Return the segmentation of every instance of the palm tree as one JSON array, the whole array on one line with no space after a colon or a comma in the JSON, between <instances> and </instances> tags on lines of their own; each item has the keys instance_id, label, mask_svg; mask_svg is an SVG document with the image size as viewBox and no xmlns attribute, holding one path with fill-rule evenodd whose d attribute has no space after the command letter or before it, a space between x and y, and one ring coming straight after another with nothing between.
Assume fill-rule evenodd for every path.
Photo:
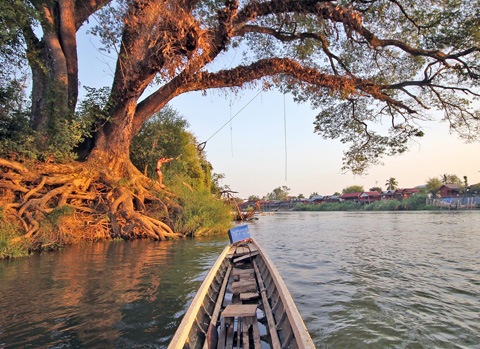
<instances>
[{"instance_id":1,"label":"palm tree","mask_svg":"<svg viewBox=\"0 0 480 349\"><path fill-rule=\"evenodd\" d=\"M447 184L449 181L449 175L447 174L443 174L441 177L441 183L443 184Z\"/></svg>"},{"instance_id":2,"label":"palm tree","mask_svg":"<svg viewBox=\"0 0 480 349\"><path fill-rule=\"evenodd\" d=\"M398 185L398 183L395 178L391 177L390 177L385 184L387 188L387 190L393 190L397 189Z\"/></svg>"}]
</instances>

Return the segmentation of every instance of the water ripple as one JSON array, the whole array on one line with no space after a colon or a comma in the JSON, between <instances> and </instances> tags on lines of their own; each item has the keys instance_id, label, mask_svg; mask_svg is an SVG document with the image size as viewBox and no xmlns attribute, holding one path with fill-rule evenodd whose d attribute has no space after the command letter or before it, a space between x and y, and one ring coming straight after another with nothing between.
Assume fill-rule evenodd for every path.
<instances>
[{"instance_id":1,"label":"water ripple","mask_svg":"<svg viewBox=\"0 0 480 349\"><path fill-rule=\"evenodd\" d=\"M291 213L259 221L252 225L253 234L267 250L276 264L293 295L298 307L318 347L341 348L351 347L360 348L427 348L436 347L445 348L480 347L480 271L478 260L480 253L480 231L471 228L480 225L480 212L436 213L403 212L397 213L332 212L317 212L313 213Z\"/></svg>"}]
</instances>

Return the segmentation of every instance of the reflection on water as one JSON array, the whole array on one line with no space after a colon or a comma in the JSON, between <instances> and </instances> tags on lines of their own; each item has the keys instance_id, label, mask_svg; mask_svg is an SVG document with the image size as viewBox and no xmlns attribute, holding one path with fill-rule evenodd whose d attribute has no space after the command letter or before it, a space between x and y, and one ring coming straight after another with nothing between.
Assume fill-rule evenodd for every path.
<instances>
[{"instance_id":1,"label":"reflection on water","mask_svg":"<svg viewBox=\"0 0 480 349\"><path fill-rule=\"evenodd\" d=\"M252 234L269 253L289 288L317 346L333 348L383 348L387 347L410 348L464 348L480 347L480 266L480 212L430 213L302 212L263 217L249 225ZM145 241L119 242L71 247L57 253L49 253L18 260L0 262L0 348L27 347L160 347L166 347L203 278L227 242L226 237L154 243Z\"/></svg>"},{"instance_id":2,"label":"reflection on water","mask_svg":"<svg viewBox=\"0 0 480 349\"><path fill-rule=\"evenodd\" d=\"M138 347L146 345L166 346L180 321L187 303L192 299L204 276L226 244L226 239L217 239L152 243L146 241L120 242L71 247L57 253L44 254L21 260L5 261L0 264L0 347Z\"/></svg>"}]
</instances>

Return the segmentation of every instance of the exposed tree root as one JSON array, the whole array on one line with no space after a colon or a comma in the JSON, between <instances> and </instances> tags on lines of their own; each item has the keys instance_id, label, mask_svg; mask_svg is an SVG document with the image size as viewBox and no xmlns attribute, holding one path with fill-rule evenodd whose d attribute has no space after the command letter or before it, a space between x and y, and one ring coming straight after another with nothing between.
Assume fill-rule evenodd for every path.
<instances>
[{"instance_id":1,"label":"exposed tree root","mask_svg":"<svg viewBox=\"0 0 480 349\"><path fill-rule=\"evenodd\" d=\"M160 240L182 237L182 235L173 231L173 223L168 213L180 209L173 205L167 193L164 192L161 200L155 193L161 190L157 183L144 176L132 164L127 164L123 176L112 174L108 168L87 162L62 165L39 163L28 167L18 162L0 159L0 202L4 215L17 222L19 227L23 230L23 235L11 240L12 244L24 239L33 239L45 233L45 229L56 230L64 242L76 240L102 240L112 238L119 238L129 239L145 237ZM60 214L60 218L52 220L55 212L63 212L64 207L69 207L68 214ZM44 221L55 222L53 226L45 226Z\"/></svg>"}]
</instances>

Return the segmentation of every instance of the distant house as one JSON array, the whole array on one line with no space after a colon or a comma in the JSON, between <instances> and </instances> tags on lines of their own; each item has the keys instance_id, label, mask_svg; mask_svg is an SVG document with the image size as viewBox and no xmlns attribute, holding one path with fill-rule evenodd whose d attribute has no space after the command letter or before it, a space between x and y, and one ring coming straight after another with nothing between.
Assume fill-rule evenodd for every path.
<instances>
[{"instance_id":1,"label":"distant house","mask_svg":"<svg viewBox=\"0 0 480 349\"><path fill-rule=\"evenodd\" d=\"M442 197L448 197L457 196L460 192L460 186L455 184L444 184L439 190L439 195Z\"/></svg>"},{"instance_id":2,"label":"distant house","mask_svg":"<svg viewBox=\"0 0 480 349\"><path fill-rule=\"evenodd\" d=\"M325 201L325 197L321 195L315 195L309 198L311 199L307 200L311 203L317 204L321 203Z\"/></svg>"},{"instance_id":3,"label":"distant house","mask_svg":"<svg viewBox=\"0 0 480 349\"><path fill-rule=\"evenodd\" d=\"M354 192L356 193L350 193L342 194L340 197L341 200L346 201L355 202L359 202L360 200L360 195L363 193L359 192Z\"/></svg>"},{"instance_id":4,"label":"distant house","mask_svg":"<svg viewBox=\"0 0 480 349\"><path fill-rule=\"evenodd\" d=\"M333 195L329 196L325 196L324 199L325 197L325 202L330 203L339 202L340 200L340 196L338 195Z\"/></svg>"},{"instance_id":5,"label":"distant house","mask_svg":"<svg viewBox=\"0 0 480 349\"><path fill-rule=\"evenodd\" d=\"M387 191L382 191L381 194L382 199L389 200L395 199L395 190L389 190Z\"/></svg>"},{"instance_id":6,"label":"distant house","mask_svg":"<svg viewBox=\"0 0 480 349\"><path fill-rule=\"evenodd\" d=\"M407 188L403 189L398 189L396 190L394 195L396 199L400 200L408 198L414 194L416 194L420 192L420 190L416 188Z\"/></svg>"},{"instance_id":7,"label":"distant house","mask_svg":"<svg viewBox=\"0 0 480 349\"><path fill-rule=\"evenodd\" d=\"M363 203L370 203L372 202L381 200L382 196L381 193L377 192L378 191L374 191L372 192L365 192L361 193L359 197L359 201Z\"/></svg>"}]
</instances>

